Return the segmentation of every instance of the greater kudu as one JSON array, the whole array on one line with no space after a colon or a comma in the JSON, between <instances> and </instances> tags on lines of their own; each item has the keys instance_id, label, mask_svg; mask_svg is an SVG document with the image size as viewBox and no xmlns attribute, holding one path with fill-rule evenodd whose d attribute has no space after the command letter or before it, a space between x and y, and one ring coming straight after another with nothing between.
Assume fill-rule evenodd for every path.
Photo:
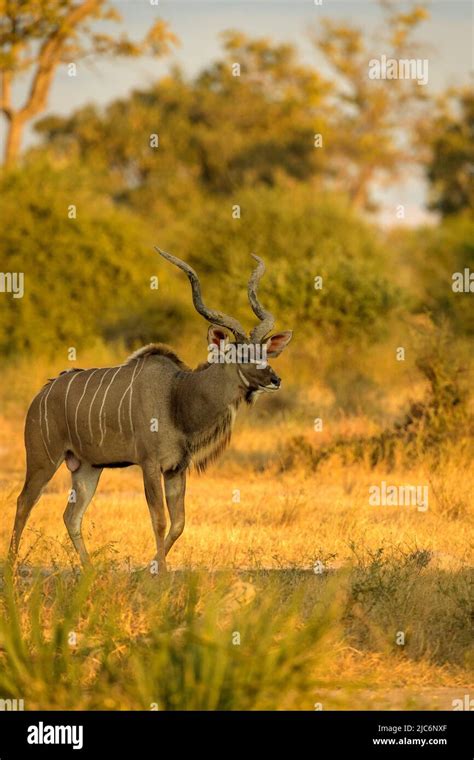
<instances>
[{"instance_id":1,"label":"greater kudu","mask_svg":"<svg viewBox=\"0 0 474 760\"><path fill-rule=\"evenodd\" d=\"M185 272L191 284L195 309L211 323L208 332L208 346L219 350L218 355L224 361L209 360L194 370L186 366L171 349L161 344L152 344L139 349L122 364L116 367L67 370L48 382L33 400L26 416L25 437L27 465L25 483L18 499L9 557L14 562L25 523L43 489L64 460L72 475L72 487L64 516L66 527L83 564L90 562L81 531L82 518L93 496L103 468L138 465L142 468L146 495L157 546L156 569L166 570L166 555L184 529L184 503L186 474L191 463L201 472L229 443L236 411L242 401L251 403L260 392L278 390L281 380L259 355L257 362L251 358L252 348L269 357L278 356L292 338L289 331L267 336L274 324L274 317L258 302L257 287L264 270L263 260L254 255L258 263L248 283L248 297L253 311L260 321L248 337L238 320L204 305L198 275L187 263L163 251L155 249L167 260ZM162 488L162 476L171 526L165 538L166 521ZM229 362L225 354L230 347L237 359ZM234 335L235 343L229 344L227 330Z\"/></svg>"}]
</instances>

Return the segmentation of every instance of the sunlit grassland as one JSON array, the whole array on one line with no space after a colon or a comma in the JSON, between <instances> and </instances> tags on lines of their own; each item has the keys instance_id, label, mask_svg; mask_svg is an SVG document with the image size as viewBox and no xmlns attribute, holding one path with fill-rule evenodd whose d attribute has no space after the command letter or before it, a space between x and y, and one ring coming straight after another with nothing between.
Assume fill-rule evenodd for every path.
<instances>
[{"instance_id":1,"label":"sunlit grassland","mask_svg":"<svg viewBox=\"0 0 474 760\"><path fill-rule=\"evenodd\" d=\"M364 463L344 468L337 459L325 463L315 475L301 468L283 473L278 471L278 458L275 452L275 465L262 473L233 463L248 441L247 453L258 444L254 430L246 429L236 433L230 452L204 475L190 474L187 490L186 530L169 555L171 567L216 569L283 568L311 569L318 559L333 568L346 564L352 557L352 544L364 550L398 546L407 551L426 550L439 568L458 568L468 563L472 544L472 496L474 476L468 462L453 458L437 472L422 466L408 471L398 470L387 473L382 466L372 469ZM105 471L84 520L84 534L91 551L136 566L144 565L153 557L154 541L139 468ZM62 519L71 478L63 465L33 511L24 535L21 553L30 563L48 565L53 561L63 564L73 557ZM22 440L16 435L5 447L4 457L11 465L1 471L2 519L0 529L1 548L5 552L14 516L16 496L21 489L23 474ZM425 513L412 506L370 506L369 487L383 480L398 485L417 483L428 484L430 495L429 507ZM278 441L278 430L272 429L266 432L270 446Z\"/></svg>"},{"instance_id":2,"label":"sunlit grassland","mask_svg":"<svg viewBox=\"0 0 474 760\"><path fill-rule=\"evenodd\" d=\"M62 518L70 485L69 473L62 466L31 515L21 547L22 574L11 582L3 577L0 631L0 698L24 698L26 708L107 709L316 709L452 709L452 701L472 691L472 590L473 488L472 455L465 446L452 447L435 468L426 460L408 468L400 464L390 470L382 462L373 469L365 461L346 466L335 456L313 472L303 461L284 471L281 453L294 435L314 436L315 447L336 438L371 432L375 423L363 415L333 415L321 434L312 431L313 409L325 403L324 391L314 385L297 406L244 410L228 453L202 476L191 474L188 482L186 530L169 555L170 577L158 580L147 571L155 546L138 468L105 472L84 520L84 534L97 568L93 574L80 577ZM5 556L24 470L22 434L24 409L11 392L0 426L0 557ZM424 513L412 506L376 507L369 505L369 487L384 480L395 485L428 484L430 505ZM41 370L16 387L18 398L27 397ZM400 631L406 636L403 646L395 642Z\"/></svg>"}]
</instances>

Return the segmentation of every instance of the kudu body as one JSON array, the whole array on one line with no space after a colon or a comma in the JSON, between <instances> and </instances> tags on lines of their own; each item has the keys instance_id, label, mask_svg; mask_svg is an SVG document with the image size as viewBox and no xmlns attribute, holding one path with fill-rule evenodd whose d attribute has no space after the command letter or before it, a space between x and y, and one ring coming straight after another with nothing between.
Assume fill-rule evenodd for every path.
<instances>
[{"instance_id":1,"label":"kudu body","mask_svg":"<svg viewBox=\"0 0 474 760\"><path fill-rule=\"evenodd\" d=\"M19 498L10 548L10 560L15 560L21 535L32 508L61 463L65 461L72 474L72 487L64 516L66 527L83 564L90 562L81 531L82 518L93 496L103 469L107 467L122 467L135 464L142 468L146 496L157 546L157 570L166 570L166 555L184 529L184 501L187 470L192 464L201 472L229 443L236 411L242 401L252 402L260 392L279 389L280 381L271 368L250 360L248 350L235 362L208 361L194 370L187 367L170 348L159 344L152 344L137 351L124 363L116 367L68 370L48 382L31 403L26 417L25 440L27 464L25 483ZM191 266L160 250L162 256L186 272L192 287L193 301L197 311L212 323L208 332L208 344L224 350L229 330L235 337L235 348L264 348L267 357L277 356L291 339L291 331L267 337L274 323L273 316L260 305L256 291L264 266L260 259L247 287L252 310L261 320L248 338L238 321L224 314L207 308L202 301L199 279ZM169 531L165 537L166 525L162 481L170 520Z\"/></svg>"}]
</instances>

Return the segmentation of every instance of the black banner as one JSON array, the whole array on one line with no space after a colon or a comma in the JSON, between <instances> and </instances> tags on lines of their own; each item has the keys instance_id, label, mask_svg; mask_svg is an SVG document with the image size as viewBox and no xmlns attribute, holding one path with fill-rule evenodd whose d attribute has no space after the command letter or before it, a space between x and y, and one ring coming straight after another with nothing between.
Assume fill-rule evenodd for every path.
<instances>
[{"instance_id":1,"label":"black banner","mask_svg":"<svg viewBox=\"0 0 474 760\"><path fill-rule=\"evenodd\" d=\"M34 757L93 757L101 749L120 757L151 751L157 754L172 743L180 753L187 745L193 753L211 751L226 754L229 750L247 752L260 749L266 753L280 749L289 742L295 749L304 743L308 752L313 745L315 755L325 754L339 756L384 757L448 758L472 760L474 754L472 712L329 712L234 712L230 713L186 712L20 712L0 712L0 760L12 760L26 755Z\"/></svg>"}]
</instances>

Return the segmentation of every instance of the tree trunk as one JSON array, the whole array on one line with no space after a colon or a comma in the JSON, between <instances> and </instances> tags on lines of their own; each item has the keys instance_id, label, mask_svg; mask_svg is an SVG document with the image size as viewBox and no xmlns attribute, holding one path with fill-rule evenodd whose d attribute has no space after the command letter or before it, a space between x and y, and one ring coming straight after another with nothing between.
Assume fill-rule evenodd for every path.
<instances>
[{"instance_id":1,"label":"tree trunk","mask_svg":"<svg viewBox=\"0 0 474 760\"><path fill-rule=\"evenodd\" d=\"M4 156L4 165L7 169L13 167L17 161L19 155L24 123L17 115L13 115L9 121L7 129L7 135Z\"/></svg>"},{"instance_id":2,"label":"tree trunk","mask_svg":"<svg viewBox=\"0 0 474 760\"><path fill-rule=\"evenodd\" d=\"M366 209L368 202L369 186L373 173L373 167L369 165L361 169L351 193L350 193L352 202L355 208L362 210Z\"/></svg>"}]
</instances>

